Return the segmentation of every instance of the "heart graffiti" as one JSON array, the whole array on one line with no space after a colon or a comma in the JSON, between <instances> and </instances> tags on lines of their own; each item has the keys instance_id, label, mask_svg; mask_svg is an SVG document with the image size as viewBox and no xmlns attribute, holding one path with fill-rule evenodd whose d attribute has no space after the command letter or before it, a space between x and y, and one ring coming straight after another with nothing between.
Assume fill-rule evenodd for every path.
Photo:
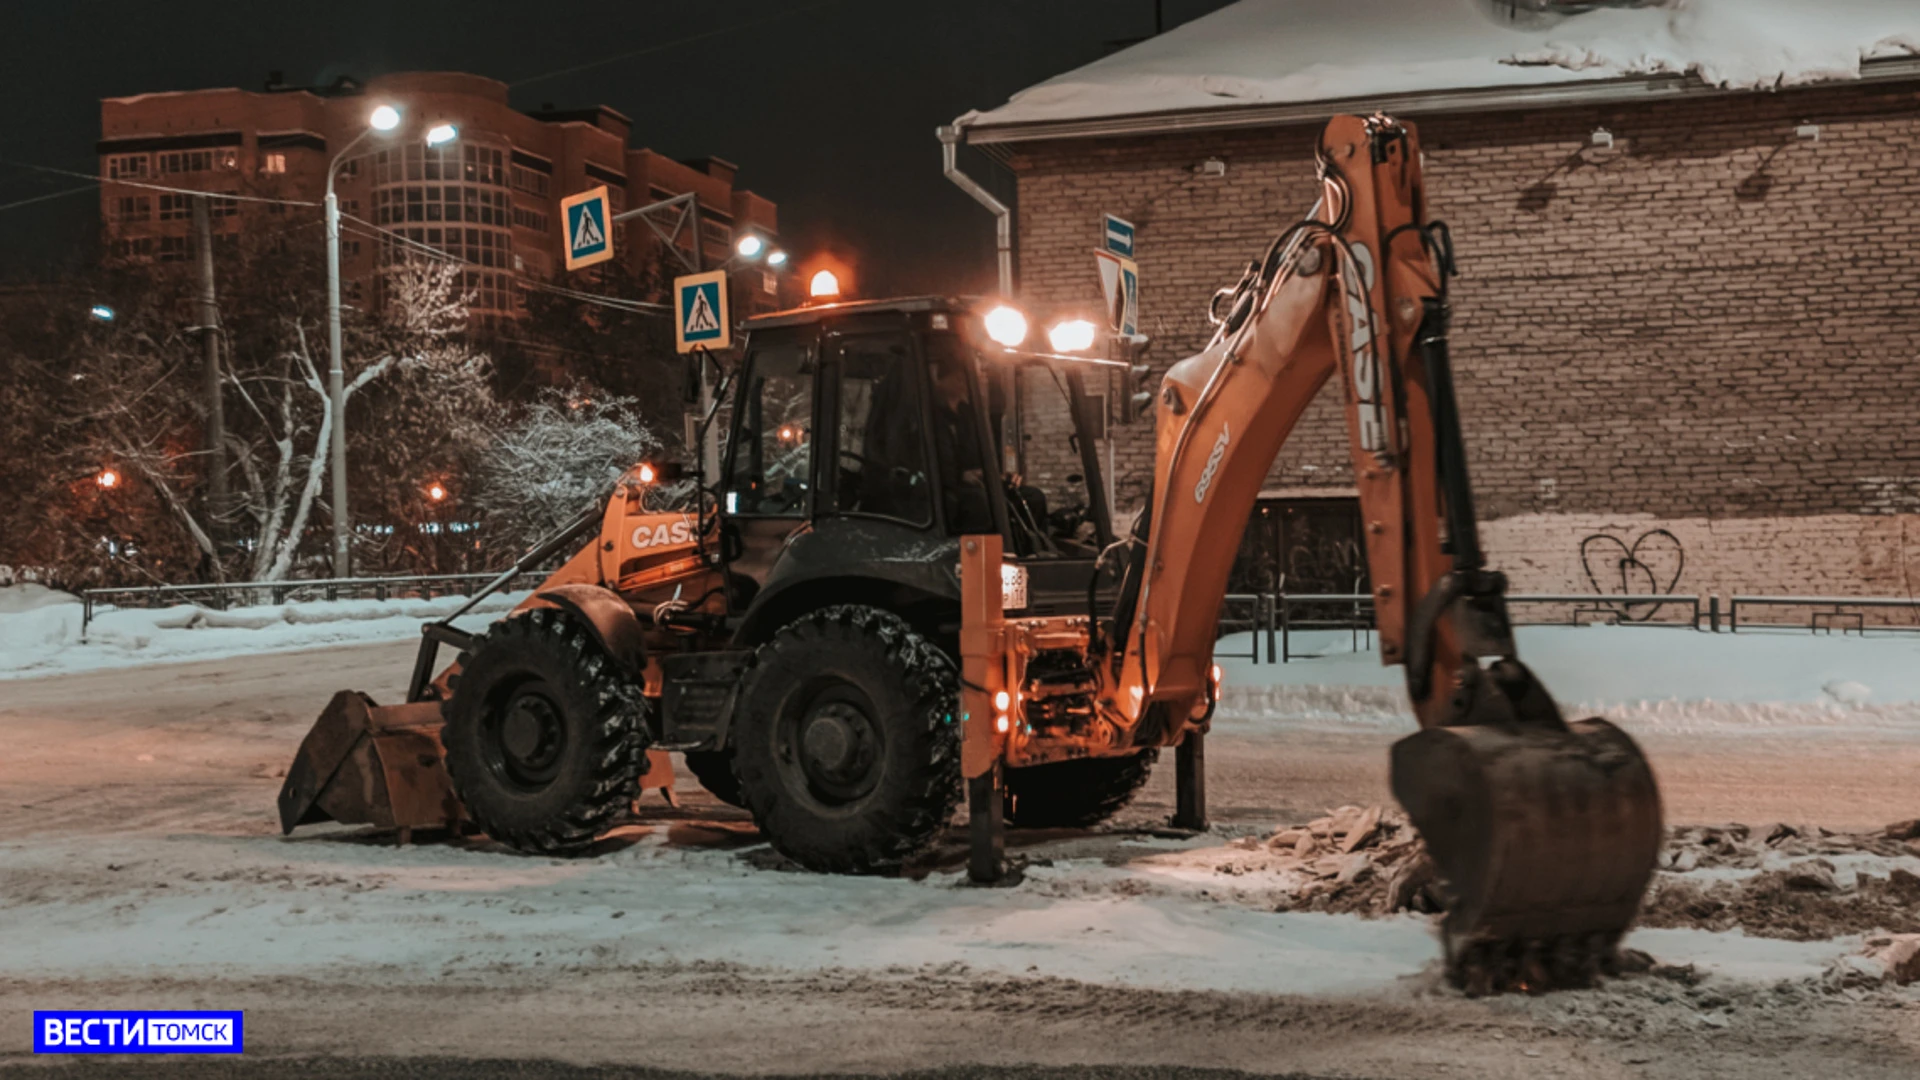
<instances>
[{"instance_id":1,"label":"heart graffiti","mask_svg":"<svg viewBox=\"0 0 1920 1080\"><path fill-rule=\"evenodd\" d=\"M1595 533L1581 540L1580 555L1584 571L1596 594L1671 595L1678 584L1685 568L1685 549L1680 539L1668 530L1657 528L1644 532L1630 544L1610 533ZM1619 605L1620 617L1628 621L1649 621L1662 606L1655 603L1624 603ZM1608 585L1601 585L1604 575Z\"/></svg>"}]
</instances>

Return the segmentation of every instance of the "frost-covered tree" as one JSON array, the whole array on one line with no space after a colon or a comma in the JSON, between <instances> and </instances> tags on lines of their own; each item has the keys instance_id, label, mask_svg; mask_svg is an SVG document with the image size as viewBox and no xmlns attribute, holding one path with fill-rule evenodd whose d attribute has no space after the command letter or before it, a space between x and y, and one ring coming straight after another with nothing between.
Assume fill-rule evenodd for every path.
<instances>
[{"instance_id":1,"label":"frost-covered tree","mask_svg":"<svg viewBox=\"0 0 1920 1080\"><path fill-rule=\"evenodd\" d=\"M517 547L527 547L588 508L602 504L621 475L641 462L659 462L667 447L642 419L633 398L591 396L593 392L577 386L543 391L480 455L475 496L491 539ZM679 509L691 499L691 483L663 484L648 491L648 509Z\"/></svg>"}]
</instances>

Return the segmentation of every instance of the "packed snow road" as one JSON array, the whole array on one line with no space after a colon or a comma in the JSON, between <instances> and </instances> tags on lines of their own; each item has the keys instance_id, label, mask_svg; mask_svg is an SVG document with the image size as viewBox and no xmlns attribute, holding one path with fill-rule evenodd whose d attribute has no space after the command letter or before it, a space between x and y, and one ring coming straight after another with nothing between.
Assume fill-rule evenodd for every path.
<instances>
[{"instance_id":1,"label":"packed snow road","mask_svg":"<svg viewBox=\"0 0 1920 1080\"><path fill-rule=\"evenodd\" d=\"M1639 931L1630 942L1665 963L1667 973L1540 999L1466 1000L1436 985L1437 947L1423 919L1274 911L1280 877L1249 865L1230 841L1322 815L1330 806L1384 802L1385 747L1406 729L1393 688L1359 657L1236 670L1209 748L1216 835L1182 841L1145 832L1171 811L1171 778L1162 775L1107 834L1018 837L1029 875L1018 888L979 890L961 884L959 836L914 877L854 880L785 872L738 813L712 802L682 774L678 812L649 793L640 816L584 861L524 858L484 844L397 847L349 829L316 829L282 840L272 818L279 773L328 694L349 684L393 700L411 663L410 641L12 679L0 685L0 1016L25 1017L35 1006L248 1008L251 1052L300 1061L312 1055L425 1056L433 1060L534 1059L730 1072L888 1071L953 1066L1129 1064L1349 1076L1912 1075L1920 1066L1920 1001L1910 989L1841 987L1831 974L1859 938L1795 941L1684 928ZM1671 822L1776 821L1854 829L1920 814L1920 726L1890 640L1832 646L1749 695L1655 704L1575 686L1637 733L1661 774ZM1658 698L1659 657L1631 655L1654 631L1543 642L1535 654L1550 686L1563 653L1618 652ZM0 1025L0 1061L25 1052L24 1022ZM1768 654L1744 664L1778 670L1786 660ZM1920 867L1906 857L1857 865Z\"/></svg>"}]
</instances>

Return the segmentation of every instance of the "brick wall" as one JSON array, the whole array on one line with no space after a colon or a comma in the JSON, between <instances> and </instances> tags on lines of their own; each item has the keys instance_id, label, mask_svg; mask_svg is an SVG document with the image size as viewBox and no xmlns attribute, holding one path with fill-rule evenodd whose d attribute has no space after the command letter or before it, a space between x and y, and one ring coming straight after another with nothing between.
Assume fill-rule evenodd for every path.
<instances>
[{"instance_id":1,"label":"brick wall","mask_svg":"<svg viewBox=\"0 0 1920 1080\"><path fill-rule=\"evenodd\" d=\"M1454 355L1478 501L1485 518L1563 518L1557 546L1599 514L1698 524L1699 560L1734 535L1722 521L1822 518L1805 561L1844 545L1888 543L1888 524L1920 508L1920 85L1839 87L1613 107L1426 118L1420 121L1432 213L1452 225L1463 275L1455 285ZM1160 368L1205 345L1204 304L1315 198L1311 152L1316 126L1018 145L1020 279L1025 297L1037 302L1098 302L1093 256L1104 211L1136 223L1142 321ZM1342 420L1331 390L1311 408L1273 470L1269 485L1290 488L1351 485ZM1836 592L1895 586L1864 567L1906 563L1877 547L1840 578L1791 570L1775 558L1738 588L1772 592L1816 581ZM1078 469L1061 430L1065 410L1045 407L1029 417L1029 473L1051 486ZM1138 490L1151 464L1150 431L1142 424L1116 436L1123 491ZM1210 156L1229 163L1224 178L1198 178L1189 167ZM1489 526L1495 556L1528 530ZM1616 136L1613 150L1592 148L1589 134L1602 125ZM1805 122L1821 125L1818 142L1795 137ZM1039 403L1058 392L1035 386Z\"/></svg>"}]
</instances>

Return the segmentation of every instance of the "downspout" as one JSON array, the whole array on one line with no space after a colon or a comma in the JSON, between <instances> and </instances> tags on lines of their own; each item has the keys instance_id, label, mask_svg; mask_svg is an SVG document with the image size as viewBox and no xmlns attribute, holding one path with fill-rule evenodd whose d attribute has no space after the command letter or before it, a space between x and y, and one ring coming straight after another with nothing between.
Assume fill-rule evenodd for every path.
<instances>
[{"instance_id":1,"label":"downspout","mask_svg":"<svg viewBox=\"0 0 1920 1080\"><path fill-rule=\"evenodd\" d=\"M1010 301L1014 292L1012 209L958 167L957 149L962 133L960 124L938 126L936 133L942 145L943 174L952 182L995 215L999 295ZM1012 403L1010 430L1005 436L1013 445L1002 447L1003 470L1025 474L1024 431L1021 382L1016 369L1009 368L1008 375Z\"/></svg>"},{"instance_id":2,"label":"downspout","mask_svg":"<svg viewBox=\"0 0 1920 1080\"><path fill-rule=\"evenodd\" d=\"M960 125L955 124L938 127L937 135L942 145L943 171L946 177L996 216L996 236L1000 295L1011 300L1013 293L1012 210L960 169L957 163L957 148L961 135Z\"/></svg>"}]
</instances>

